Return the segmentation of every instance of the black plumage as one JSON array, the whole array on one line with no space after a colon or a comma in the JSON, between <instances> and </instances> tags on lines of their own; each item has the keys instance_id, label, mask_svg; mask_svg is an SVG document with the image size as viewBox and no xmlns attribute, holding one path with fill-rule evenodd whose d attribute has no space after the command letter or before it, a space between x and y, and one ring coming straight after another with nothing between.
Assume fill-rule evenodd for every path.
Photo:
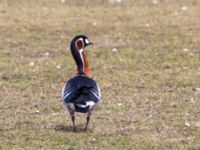
<instances>
[{"instance_id":1,"label":"black plumage","mask_svg":"<svg viewBox=\"0 0 200 150\"><path fill-rule=\"evenodd\" d=\"M100 98L100 93L99 88L95 81L92 79L86 76L79 75L74 77L69 80L68 81L64 87L62 95L62 99L63 99L65 103L73 103L75 106L75 111L84 113L88 112L90 107L90 106L86 103L91 101L95 103L94 104L99 102Z\"/></svg>"}]
</instances>

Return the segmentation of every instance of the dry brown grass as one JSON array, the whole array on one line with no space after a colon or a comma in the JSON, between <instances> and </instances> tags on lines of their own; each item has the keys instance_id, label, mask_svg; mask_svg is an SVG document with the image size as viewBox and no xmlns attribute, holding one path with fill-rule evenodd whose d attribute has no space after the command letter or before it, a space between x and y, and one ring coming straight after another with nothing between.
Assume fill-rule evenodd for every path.
<instances>
[{"instance_id":1,"label":"dry brown grass","mask_svg":"<svg viewBox=\"0 0 200 150\"><path fill-rule=\"evenodd\" d=\"M145 0L139 1L124 0L122 4L113 5L101 0L92 1L87 0L83 1L79 0L63 3L57 0L46 0L40 1L26 0L2 0L0 4L0 110L0 149L130 149L200 149L200 93L191 89L200 87L200 25L200 16L198 12L200 5L198 0L182 1L162 0L160 4L155 5L150 1ZM99 84L102 90L102 103L92 117L90 131L86 133L81 130L85 121L84 115L78 114L77 122L80 129L79 133L73 133L69 116L65 114L60 97L61 90L65 81L72 76L75 66L68 47L70 41L73 36L82 33L86 34L96 44L87 49L88 58L93 72L93 76ZM182 6L188 6L186 11L181 10ZM117 48L118 52L112 52L112 48Z\"/></svg>"}]
</instances>

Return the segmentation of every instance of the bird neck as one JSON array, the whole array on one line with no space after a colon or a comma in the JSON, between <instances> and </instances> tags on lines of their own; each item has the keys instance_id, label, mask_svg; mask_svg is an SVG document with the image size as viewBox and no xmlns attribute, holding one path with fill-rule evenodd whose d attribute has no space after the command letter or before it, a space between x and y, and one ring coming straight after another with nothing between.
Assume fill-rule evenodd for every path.
<instances>
[{"instance_id":1,"label":"bird neck","mask_svg":"<svg viewBox=\"0 0 200 150\"><path fill-rule=\"evenodd\" d=\"M87 60L86 55L84 51L84 49L80 54L79 52L80 56L80 61L77 61L77 59L75 59L77 66L77 71L76 75L84 75L90 77L91 77L91 73L89 67L88 61Z\"/></svg>"},{"instance_id":2,"label":"bird neck","mask_svg":"<svg viewBox=\"0 0 200 150\"><path fill-rule=\"evenodd\" d=\"M86 56L85 52L83 50L82 54L84 63L83 62L84 69L84 73L85 75L90 77L91 76L91 72L90 71L88 62Z\"/></svg>"}]
</instances>

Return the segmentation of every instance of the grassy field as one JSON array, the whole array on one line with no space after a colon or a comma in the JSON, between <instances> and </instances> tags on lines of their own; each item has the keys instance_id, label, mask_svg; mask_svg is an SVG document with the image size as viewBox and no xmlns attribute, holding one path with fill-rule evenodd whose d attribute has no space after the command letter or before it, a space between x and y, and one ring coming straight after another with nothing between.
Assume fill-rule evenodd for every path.
<instances>
[{"instance_id":1,"label":"grassy field","mask_svg":"<svg viewBox=\"0 0 200 150\"><path fill-rule=\"evenodd\" d=\"M157 4L149 0L125 0L115 5L107 0L76 0L72 1L46 0L0 0L0 149L4 150L11 149L45 150L49 149L78 150L152 150L180 149L185 150L200 150L200 91L194 88L200 88L200 2L196 0L162 0ZM96 44L87 48L87 55L94 78L100 86L102 91L102 101L98 108L93 114L88 133L82 130L85 122L85 115L77 114L78 133L73 132L69 115L65 111L60 97L62 88L65 82L72 76L76 69L74 61L71 56L69 49L70 40L77 34L86 34Z\"/></svg>"}]
</instances>

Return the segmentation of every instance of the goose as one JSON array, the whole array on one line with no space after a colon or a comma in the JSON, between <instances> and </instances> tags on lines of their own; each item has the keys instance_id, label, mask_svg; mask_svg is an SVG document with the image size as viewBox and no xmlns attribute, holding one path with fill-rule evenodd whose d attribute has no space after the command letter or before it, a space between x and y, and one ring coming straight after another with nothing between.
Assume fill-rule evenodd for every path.
<instances>
[{"instance_id":1,"label":"goose","mask_svg":"<svg viewBox=\"0 0 200 150\"><path fill-rule=\"evenodd\" d=\"M97 105L98 105L101 96L100 89L96 82L91 76L91 71L90 71L88 62L86 58L85 48L88 46L93 44L88 38L87 36L83 35L77 35L72 39L70 47L71 51L71 53L74 59L77 66L77 71L72 77L72 78L67 81L64 86L62 92L62 100L66 109L69 111L73 125L73 130L77 132L77 129L75 123L75 114L76 112L81 113L87 113L87 115L85 127L85 131L89 130L88 129L88 126L92 112Z\"/></svg>"}]
</instances>

